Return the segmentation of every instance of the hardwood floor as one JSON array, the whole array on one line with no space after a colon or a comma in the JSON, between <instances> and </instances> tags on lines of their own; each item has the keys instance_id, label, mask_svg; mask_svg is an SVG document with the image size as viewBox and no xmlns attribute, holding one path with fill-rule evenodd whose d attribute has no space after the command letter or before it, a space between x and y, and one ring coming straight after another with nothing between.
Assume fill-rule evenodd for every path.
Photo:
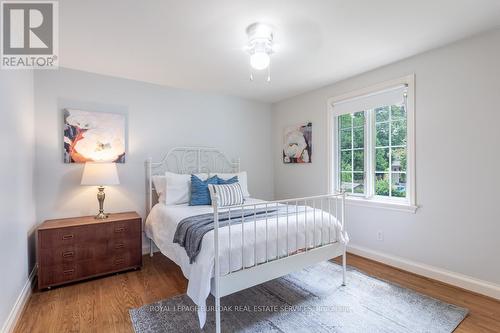
<instances>
[{"instance_id":1,"label":"hardwood floor","mask_svg":"<svg viewBox=\"0 0 500 333\"><path fill-rule=\"evenodd\" d=\"M144 256L144 269L79 283L47 291L34 291L18 323L14 332L133 332L129 318L128 309L150 303L185 292L187 283L178 267L163 256L158 253L152 258ZM348 264L368 274L403 286L444 301L468 308L471 311L455 332L500 332L500 302L492 299L387 266L383 264L353 255L348 255Z\"/></svg>"},{"instance_id":2,"label":"hardwood floor","mask_svg":"<svg viewBox=\"0 0 500 333\"><path fill-rule=\"evenodd\" d=\"M148 256L143 256L143 266L141 270L128 272L65 286L46 291L34 291L14 332L38 332L42 333L83 332L133 332L127 309L136 307L186 292L187 283L178 266L158 253L152 258Z\"/></svg>"}]
</instances>

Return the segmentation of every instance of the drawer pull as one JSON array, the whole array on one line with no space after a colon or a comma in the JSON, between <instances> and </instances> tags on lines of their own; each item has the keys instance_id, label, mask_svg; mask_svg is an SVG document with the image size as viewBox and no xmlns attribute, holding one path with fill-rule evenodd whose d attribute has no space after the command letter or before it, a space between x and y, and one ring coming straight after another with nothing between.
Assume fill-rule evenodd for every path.
<instances>
[{"instance_id":1,"label":"drawer pull","mask_svg":"<svg viewBox=\"0 0 500 333\"><path fill-rule=\"evenodd\" d=\"M71 269L63 271L64 276L65 275L69 275L73 274L75 270L74 269Z\"/></svg>"},{"instance_id":2,"label":"drawer pull","mask_svg":"<svg viewBox=\"0 0 500 333\"><path fill-rule=\"evenodd\" d=\"M123 258L119 259L116 259L114 262L115 265L120 265L125 263L125 259Z\"/></svg>"},{"instance_id":3,"label":"drawer pull","mask_svg":"<svg viewBox=\"0 0 500 333\"><path fill-rule=\"evenodd\" d=\"M68 235L63 235L62 238L62 240L66 240L73 239L74 237L74 235L72 234L66 234Z\"/></svg>"},{"instance_id":4,"label":"drawer pull","mask_svg":"<svg viewBox=\"0 0 500 333\"><path fill-rule=\"evenodd\" d=\"M125 248L125 244L124 243L120 243L115 245L115 249L118 249Z\"/></svg>"},{"instance_id":5,"label":"drawer pull","mask_svg":"<svg viewBox=\"0 0 500 333\"><path fill-rule=\"evenodd\" d=\"M126 228L124 227L117 227L119 228L115 228L115 233L119 233L127 231L126 230Z\"/></svg>"},{"instance_id":6,"label":"drawer pull","mask_svg":"<svg viewBox=\"0 0 500 333\"><path fill-rule=\"evenodd\" d=\"M62 253L62 257L65 258L73 257L74 256L74 252L72 251L66 251Z\"/></svg>"}]
</instances>

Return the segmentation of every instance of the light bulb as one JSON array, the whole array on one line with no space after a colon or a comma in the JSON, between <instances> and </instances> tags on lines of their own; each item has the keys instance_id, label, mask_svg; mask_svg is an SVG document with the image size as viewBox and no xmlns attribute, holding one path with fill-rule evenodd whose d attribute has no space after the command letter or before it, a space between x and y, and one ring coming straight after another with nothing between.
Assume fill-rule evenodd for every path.
<instances>
[{"instance_id":1,"label":"light bulb","mask_svg":"<svg viewBox=\"0 0 500 333\"><path fill-rule=\"evenodd\" d=\"M253 68L257 70L262 70L268 67L270 63L270 57L267 53L263 52L254 52L250 57L250 63Z\"/></svg>"}]
</instances>

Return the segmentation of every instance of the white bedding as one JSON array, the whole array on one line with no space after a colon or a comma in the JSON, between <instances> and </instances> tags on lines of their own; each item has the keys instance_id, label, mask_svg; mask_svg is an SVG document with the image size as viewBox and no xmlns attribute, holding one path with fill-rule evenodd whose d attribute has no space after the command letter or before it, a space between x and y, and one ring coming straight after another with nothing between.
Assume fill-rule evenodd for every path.
<instances>
[{"instance_id":1,"label":"white bedding","mask_svg":"<svg viewBox=\"0 0 500 333\"><path fill-rule=\"evenodd\" d=\"M298 242L299 250L305 248L306 232L307 228L307 244L312 248L314 241L317 245L331 241L345 242L340 231L340 226L336 219L326 212L308 207L306 212L300 212L296 215L294 205L289 208L288 223L288 245L287 241L287 216L269 218L267 225L267 243L266 239L266 227L265 218L257 219L255 224L252 218L244 223L244 259L245 267L254 266L254 246L255 232L257 236L257 248L256 255L258 264L266 261L266 253L269 260L276 258L277 248L281 257L287 255L287 244L289 255L296 251ZM210 231L203 238L201 250L193 264L189 264L189 259L184 249L178 244L172 243L178 223L186 217L213 212L212 206L194 206L182 205L168 206L162 203L157 203L152 209L146 221L145 234L153 240L162 253L181 267L184 275L189 280L187 294L199 308L198 313L201 328L206 320L205 302L210 292L211 280L214 274L214 230ZM242 224L231 225L231 251L229 251L229 227L221 228L219 233L220 245L220 270L223 275L229 272L229 253L230 252L232 272L242 268ZM263 203L264 201L247 197L244 203ZM317 234L312 237L315 229ZM278 228L278 237L275 236Z\"/></svg>"}]
</instances>

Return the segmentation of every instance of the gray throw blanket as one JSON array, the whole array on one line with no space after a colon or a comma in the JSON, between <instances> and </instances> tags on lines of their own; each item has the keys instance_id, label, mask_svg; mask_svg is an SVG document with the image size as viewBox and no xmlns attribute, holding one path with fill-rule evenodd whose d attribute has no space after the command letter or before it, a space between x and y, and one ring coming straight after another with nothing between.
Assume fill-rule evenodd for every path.
<instances>
[{"instance_id":1,"label":"gray throw blanket","mask_svg":"<svg viewBox=\"0 0 500 333\"><path fill-rule=\"evenodd\" d=\"M187 217L179 222L174 237L174 242L185 248L185 250L190 260L190 264L194 262L201 249L201 243L204 235L214 229L214 213L207 213L199 215ZM267 217L270 218L282 215L286 215L286 205L282 205L278 207L258 209L232 209L229 216L229 211L219 212L219 228L229 225L229 219L232 225L241 224L243 219L247 222L255 222L253 220L264 219L267 210ZM295 206L293 206L293 213L291 209L288 214L295 214ZM300 210L303 211L303 206Z\"/></svg>"}]
</instances>

